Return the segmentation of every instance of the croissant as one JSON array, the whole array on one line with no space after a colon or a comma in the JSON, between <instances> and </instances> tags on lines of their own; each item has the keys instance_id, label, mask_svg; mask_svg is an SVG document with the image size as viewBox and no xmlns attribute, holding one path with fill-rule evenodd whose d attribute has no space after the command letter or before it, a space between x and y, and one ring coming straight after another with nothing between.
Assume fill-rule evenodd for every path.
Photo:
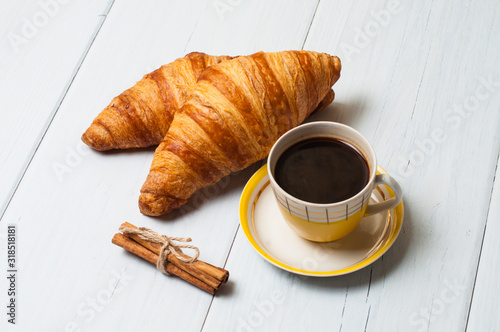
<instances>
[{"instance_id":1,"label":"croissant","mask_svg":"<svg viewBox=\"0 0 500 332\"><path fill-rule=\"evenodd\" d=\"M326 54L307 51L286 51L273 53L260 52L249 56L243 56L214 65L204 71L192 92L191 97L175 115L169 130L155 152L150 171L142 188L138 206L143 214L154 216L165 214L185 204L193 193L202 187L216 183L220 179L232 172L240 170L267 156L273 144L283 133L299 124L318 107L324 107L333 100L332 86L340 77L341 63L337 57Z\"/></svg>"},{"instance_id":2,"label":"croissant","mask_svg":"<svg viewBox=\"0 0 500 332\"><path fill-rule=\"evenodd\" d=\"M82 137L83 142L95 149L101 151L113 149L122 149L144 147L159 144L167 132L176 111L181 108L189 96L189 92L196 82L203 71L209 66L231 58L227 56L211 56L203 53L193 52L146 75L134 86L113 99L109 105L94 119L91 125L85 132Z\"/></svg>"}]
</instances>

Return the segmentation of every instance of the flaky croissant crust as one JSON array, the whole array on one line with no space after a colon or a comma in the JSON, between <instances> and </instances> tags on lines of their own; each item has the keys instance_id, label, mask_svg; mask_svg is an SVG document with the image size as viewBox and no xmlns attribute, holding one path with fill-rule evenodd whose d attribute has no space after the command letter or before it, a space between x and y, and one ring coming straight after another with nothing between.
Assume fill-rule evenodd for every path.
<instances>
[{"instance_id":1,"label":"flaky croissant crust","mask_svg":"<svg viewBox=\"0 0 500 332\"><path fill-rule=\"evenodd\" d=\"M340 77L341 64L337 57L326 54L307 51L286 51L273 53L260 52L249 56L243 56L214 65L204 71L194 89L190 98L181 109L176 113L169 130L156 150L148 177L141 190L139 205L142 213L155 216L167 213L186 203L192 194L198 189L216 182L224 176L232 172L243 169L253 163L266 157L275 141L285 132L301 123L306 117L318 107L326 106L322 99L330 103L333 98L331 87Z\"/></svg>"},{"instance_id":2,"label":"flaky croissant crust","mask_svg":"<svg viewBox=\"0 0 500 332\"><path fill-rule=\"evenodd\" d=\"M169 128L175 112L179 110L190 96L190 92L205 69L211 65L232 58L228 56L213 56L197 52L193 52L146 75L132 87L113 99L109 105L94 119L91 125L82 136L82 140L91 147L100 151L115 149L123 149L145 147L157 145L161 142Z\"/></svg>"}]
</instances>

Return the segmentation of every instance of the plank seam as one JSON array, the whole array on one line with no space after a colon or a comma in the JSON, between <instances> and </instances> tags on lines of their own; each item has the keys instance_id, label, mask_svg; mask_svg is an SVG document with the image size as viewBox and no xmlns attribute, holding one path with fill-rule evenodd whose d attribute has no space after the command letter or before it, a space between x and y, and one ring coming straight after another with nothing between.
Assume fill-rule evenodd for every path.
<instances>
[{"instance_id":1,"label":"plank seam","mask_svg":"<svg viewBox=\"0 0 500 332\"><path fill-rule=\"evenodd\" d=\"M226 268L227 263L230 255L232 251L233 246L236 240L237 235L240 229L240 225L238 224L235 232L229 249L225 260L222 268ZM209 305L207 309L207 311L201 327L200 332L203 331L206 321L210 312L213 301L215 297L215 295L213 295ZM261 160L257 169L260 169L265 162L264 160Z\"/></svg>"},{"instance_id":2,"label":"plank seam","mask_svg":"<svg viewBox=\"0 0 500 332\"><path fill-rule=\"evenodd\" d=\"M185 47L183 51L183 54L186 54L186 50L187 50L193 35L195 33L197 26L200 21L201 16L202 16L207 12L208 8L211 3L210 1L207 1L205 7L202 14L201 12L200 15L197 19L195 24L191 32L185 45Z\"/></svg>"},{"instance_id":3,"label":"plank seam","mask_svg":"<svg viewBox=\"0 0 500 332\"><path fill-rule=\"evenodd\" d=\"M412 110L410 119L412 120L414 115L415 110L418 102L418 99L423 79L424 79L425 74L428 61L431 49L432 49L432 40L428 49L424 66L418 88L417 87L417 92L414 105ZM426 33L429 22L432 11L432 2L431 4L431 8L429 11L427 18L426 24L424 30Z\"/></svg>"},{"instance_id":4,"label":"plank seam","mask_svg":"<svg viewBox=\"0 0 500 332\"><path fill-rule=\"evenodd\" d=\"M313 24L316 13L318 8L321 1L322 0L318 0L317 4L315 9L309 26L305 37L302 44L301 49L303 50L309 34L311 28Z\"/></svg>"},{"instance_id":5,"label":"plank seam","mask_svg":"<svg viewBox=\"0 0 500 332\"><path fill-rule=\"evenodd\" d=\"M223 268L225 268L231 252L236 239L238 233L240 228L240 227L239 223L235 232L227 255L223 265ZM210 312L210 311L215 295L213 295L210 302L209 306L208 306L206 314L201 327L200 332L203 331L206 321Z\"/></svg>"},{"instance_id":6,"label":"plank seam","mask_svg":"<svg viewBox=\"0 0 500 332\"><path fill-rule=\"evenodd\" d=\"M35 143L36 147L29 157L26 159L29 159L23 171L16 184L13 185L14 189L11 194L5 207L0 216L0 222L2 219L18 189L38 150L56 115L65 98L75 79L82 65L101 29L104 24L109 13L114 4L115 0L111 0L111 3L107 9L106 13L98 16L103 18L101 23L97 28L86 50L84 50L83 55L76 65L76 69L69 82L63 91L59 100L57 103L52 115L48 117L48 123L42 131L42 135L39 139L38 143Z\"/></svg>"},{"instance_id":7,"label":"plank seam","mask_svg":"<svg viewBox=\"0 0 500 332\"><path fill-rule=\"evenodd\" d=\"M365 320L364 332L368 331L367 330L369 320L370 316L371 309L371 305L370 304L369 308L366 321Z\"/></svg>"},{"instance_id":8,"label":"plank seam","mask_svg":"<svg viewBox=\"0 0 500 332\"><path fill-rule=\"evenodd\" d=\"M225 268L230 254L235 241L237 235L240 228L240 225L238 225L230 247L224 263L223 266L223 268ZM206 314L201 327L200 332L203 331L206 321L210 312L210 311L215 295L212 295L212 297L209 306L208 306Z\"/></svg>"},{"instance_id":9,"label":"plank seam","mask_svg":"<svg viewBox=\"0 0 500 332\"><path fill-rule=\"evenodd\" d=\"M494 171L494 177L492 182L489 201L488 208L486 215L485 225L484 225L482 238L480 247L479 256L477 262L473 285L470 298L469 304L465 326L465 331L467 331L473 300L476 283L481 259L485 236L492 202L493 192L495 186L496 176L498 169L500 154L500 148L497 154L497 160L496 165Z\"/></svg>"}]
</instances>

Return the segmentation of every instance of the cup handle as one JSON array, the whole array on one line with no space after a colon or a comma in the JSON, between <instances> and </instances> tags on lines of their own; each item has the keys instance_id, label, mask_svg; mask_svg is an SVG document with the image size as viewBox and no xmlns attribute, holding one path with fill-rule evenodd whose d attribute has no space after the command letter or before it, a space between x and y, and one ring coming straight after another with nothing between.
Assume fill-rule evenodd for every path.
<instances>
[{"instance_id":1,"label":"cup handle","mask_svg":"<svg viewBox=\"0 0 500 332\"><path fill-rule=\"evenodd\" d=\"M400 186L396 180L387 174L377 174L374 180L374 184L373 188L375 189L379 184L383 184L389 186L396 195L385 201L373 204L369 204L366 209L365 216L376 214L393 208L397 206L401 202L402 198L402 191Z\"/></svg>"}]
</instances>

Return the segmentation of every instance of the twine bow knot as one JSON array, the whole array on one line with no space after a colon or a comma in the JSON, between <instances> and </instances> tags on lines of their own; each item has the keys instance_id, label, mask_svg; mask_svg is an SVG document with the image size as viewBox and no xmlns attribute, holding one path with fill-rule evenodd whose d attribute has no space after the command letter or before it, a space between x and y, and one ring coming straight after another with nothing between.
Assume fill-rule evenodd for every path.
<instances>
[{"instance_id":1,"label":"twine bow knot","mask_svg":"<svg viewBox=\"0 0 500 332\"><path fill-rule=\"evenodd\" d=\"M161 247L156 265L157 269L167 275L171 274L167 272L168 256L171 253L178 259L186 263L192 263L198 259L200 252L198 248L192 245L187 244L187 242L192 242L191 238L169 237L165 235L161 235L145 227L140 227L136 229L122 225L119 229L123 234L134 234L138 236L142 239L149 242L160 244ZM187 248L192 249L196 252L194 256L188 256L182 252L182 248ZM181 242L179 243L175 243L171 241Z\"/></svg>"}]
</instances>

